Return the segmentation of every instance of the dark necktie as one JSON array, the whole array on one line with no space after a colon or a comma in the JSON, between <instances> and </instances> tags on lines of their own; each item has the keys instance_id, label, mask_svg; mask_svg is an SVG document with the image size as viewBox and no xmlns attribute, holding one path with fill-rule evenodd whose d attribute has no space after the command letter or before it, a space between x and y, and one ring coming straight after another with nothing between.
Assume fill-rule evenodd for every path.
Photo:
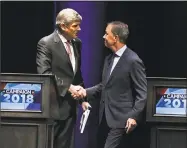
<instances>
[{"instance_id":1,"label":"dark necktie","mask_svg":"<svg viewBox=\"0 0 187 148\"><path fill-rule=\"evenodd\" d=\"M110 74L114 60L115 56L116 57L118 56L114 53L113 53L109 61L109 65L107 71L106 82L109 80L110 76Z\"/></svg>"}]
</instances>

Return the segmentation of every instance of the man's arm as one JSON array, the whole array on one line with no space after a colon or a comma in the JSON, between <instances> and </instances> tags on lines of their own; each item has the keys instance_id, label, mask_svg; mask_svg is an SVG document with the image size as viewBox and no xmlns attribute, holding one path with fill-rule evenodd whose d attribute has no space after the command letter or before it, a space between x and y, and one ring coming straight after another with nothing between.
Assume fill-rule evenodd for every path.
<instances>
[{"instance_id":1,"label":"man's arm","mask_svg":"<svg viewBox=\"0 0 187 148\"><path fill-rule=\"evenodd\" d=\"M99 98L101 92L102 86L101 82L100 84L97 85L86 89L81 89L79 90L81 91L77 92L81 94L85 97L87 98L83 100L85 101L80 102L83 104L81 104L84 111L89 108L91 108L90 104L88 102L93 99L98 98ZM76 95L74 96L73 94L73 97L76 97Z\"/></svg>"},{"instance_id":2,"label":"man's arm","mask_svg":"<svg viewBox=\"0 0 187 148\"><path fill-rule=\"evenodd\" d=\"M42 39L38 42L37 47L36 61L37 67L37 72L40 74L52 74L52 69L51 64L52 54L50 50L46 47L46 43L42 40L44 39Z\"/></svg>"},{"instance_id":3,"label":"man's arm","mask_svg":"<svg viewBox=\"0 0 187 148\"><path fill-rule=\"evenodd\" d=\"M126 123L125 129L127 134L131 131L137 126L137 122L139 119L140 115L142 112L146 104L147 94L147 82L146 78L145 69L143 62L139 59L136 59L132 65L130 74L132 85L132 91L135 98L135 101L133 109L128 114L129 117Z\"/></svg>"},{"instance_id":4,"label":"man's arm","mask_svg":"<svg viewBox=\"0 0 187 148\"><path fill-rule=\"evenodd\" d=\"M130 75L132 82L132 84L133 94L135 98L135 102L134 106L132 110L129 114L129 117L135 119L137 121L139 117L139 116L142 112L146 104L147 96L147 83L145 69L143 62L139 59L137 59L132 63L132 67L131 70Z\"/></svg>"},{"instance_id":5,"label":"man's arm","mask_svg":"<svg viewBox=\"0 0 187 148\"><path fill-rule=\"evenodd\" d=\"M102 85L103 87L102 83L100 83L92 87L86 89L86 96L87 94L88 101L92 99L90 98L94 98L94 99L98 97L100 94L102 90Z\"/></svg>"}]
</instances>

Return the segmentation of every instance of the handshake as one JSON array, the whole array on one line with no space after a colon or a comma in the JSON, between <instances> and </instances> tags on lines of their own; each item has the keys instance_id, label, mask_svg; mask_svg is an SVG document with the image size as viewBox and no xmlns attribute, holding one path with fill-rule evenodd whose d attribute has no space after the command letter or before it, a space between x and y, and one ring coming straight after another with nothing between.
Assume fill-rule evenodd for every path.
<instances>
[{"instance_id":1,"label":"handshake","mask_svg":"<svg viewBox=\"0 0 187 148\"><path fill-rule=\"evenodd\" d=\"M69 89L69 93L70 92L72 97L77 100L80 99L82 99L86 97L86 91L82 86L78 85L76 85L76 86L71 84Z\"/></svg>"},{"instance_id":2,"label":"handshake","mask_svg":"<svg viewBox=\"0 0 187 148\"><path fill-rule=\"evenodd\" d=\"M82 86L78 85L76 86L71 84L69 89L69 93L70 92L72 97L77 100L85 98L87 96L86 91ZM89 108L91 108L90 104L88 102L84 102L81 104L83 111L84 111Z\"/></svg>"}]
</instances>

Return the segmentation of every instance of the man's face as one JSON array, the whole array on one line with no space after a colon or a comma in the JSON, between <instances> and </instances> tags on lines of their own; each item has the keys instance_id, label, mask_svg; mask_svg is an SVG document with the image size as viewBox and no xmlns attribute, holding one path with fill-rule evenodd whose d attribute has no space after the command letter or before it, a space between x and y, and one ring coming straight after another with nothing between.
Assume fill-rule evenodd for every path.
<instances>
[{"instance_id":1,"label":"man's face","mask_svg":"<svg viewBox=\"0 0 187 148\"><path fill-rule=\"evenodd\" d=\"M106 28L105 33L104 37L103 35L105 45L106 47L111 48L116 42L116 38L112 32L111 33L112 25L108 25Z\"/></svg>"},{"instance_id":2,"label":"man's face","mask_svg":"<svg viewBox=\"0 0 187 148\"><path fill-rule=\"evenodd\" d=\"M79 21L75 21L77 22L74 22L68 25L64 25L63 28L62 28L69 40L76 38L77 38L78 34L78 33L81 29L80 26L81 22Z\"/></svg>"}]
</instances>

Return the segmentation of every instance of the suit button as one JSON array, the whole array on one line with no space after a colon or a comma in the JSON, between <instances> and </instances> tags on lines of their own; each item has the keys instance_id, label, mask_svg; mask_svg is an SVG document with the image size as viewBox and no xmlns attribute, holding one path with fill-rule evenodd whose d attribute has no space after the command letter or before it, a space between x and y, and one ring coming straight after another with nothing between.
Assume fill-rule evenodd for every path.
<instances>
[{"instance_id":1,"label":"suit button","mask_svg":"<svg viewBox=\"0 0 187 148\"><path fill-rule=\"evenodd\" d=\"M104 103L104 100L101 101Z\"/></svg>"}]
</instances>

